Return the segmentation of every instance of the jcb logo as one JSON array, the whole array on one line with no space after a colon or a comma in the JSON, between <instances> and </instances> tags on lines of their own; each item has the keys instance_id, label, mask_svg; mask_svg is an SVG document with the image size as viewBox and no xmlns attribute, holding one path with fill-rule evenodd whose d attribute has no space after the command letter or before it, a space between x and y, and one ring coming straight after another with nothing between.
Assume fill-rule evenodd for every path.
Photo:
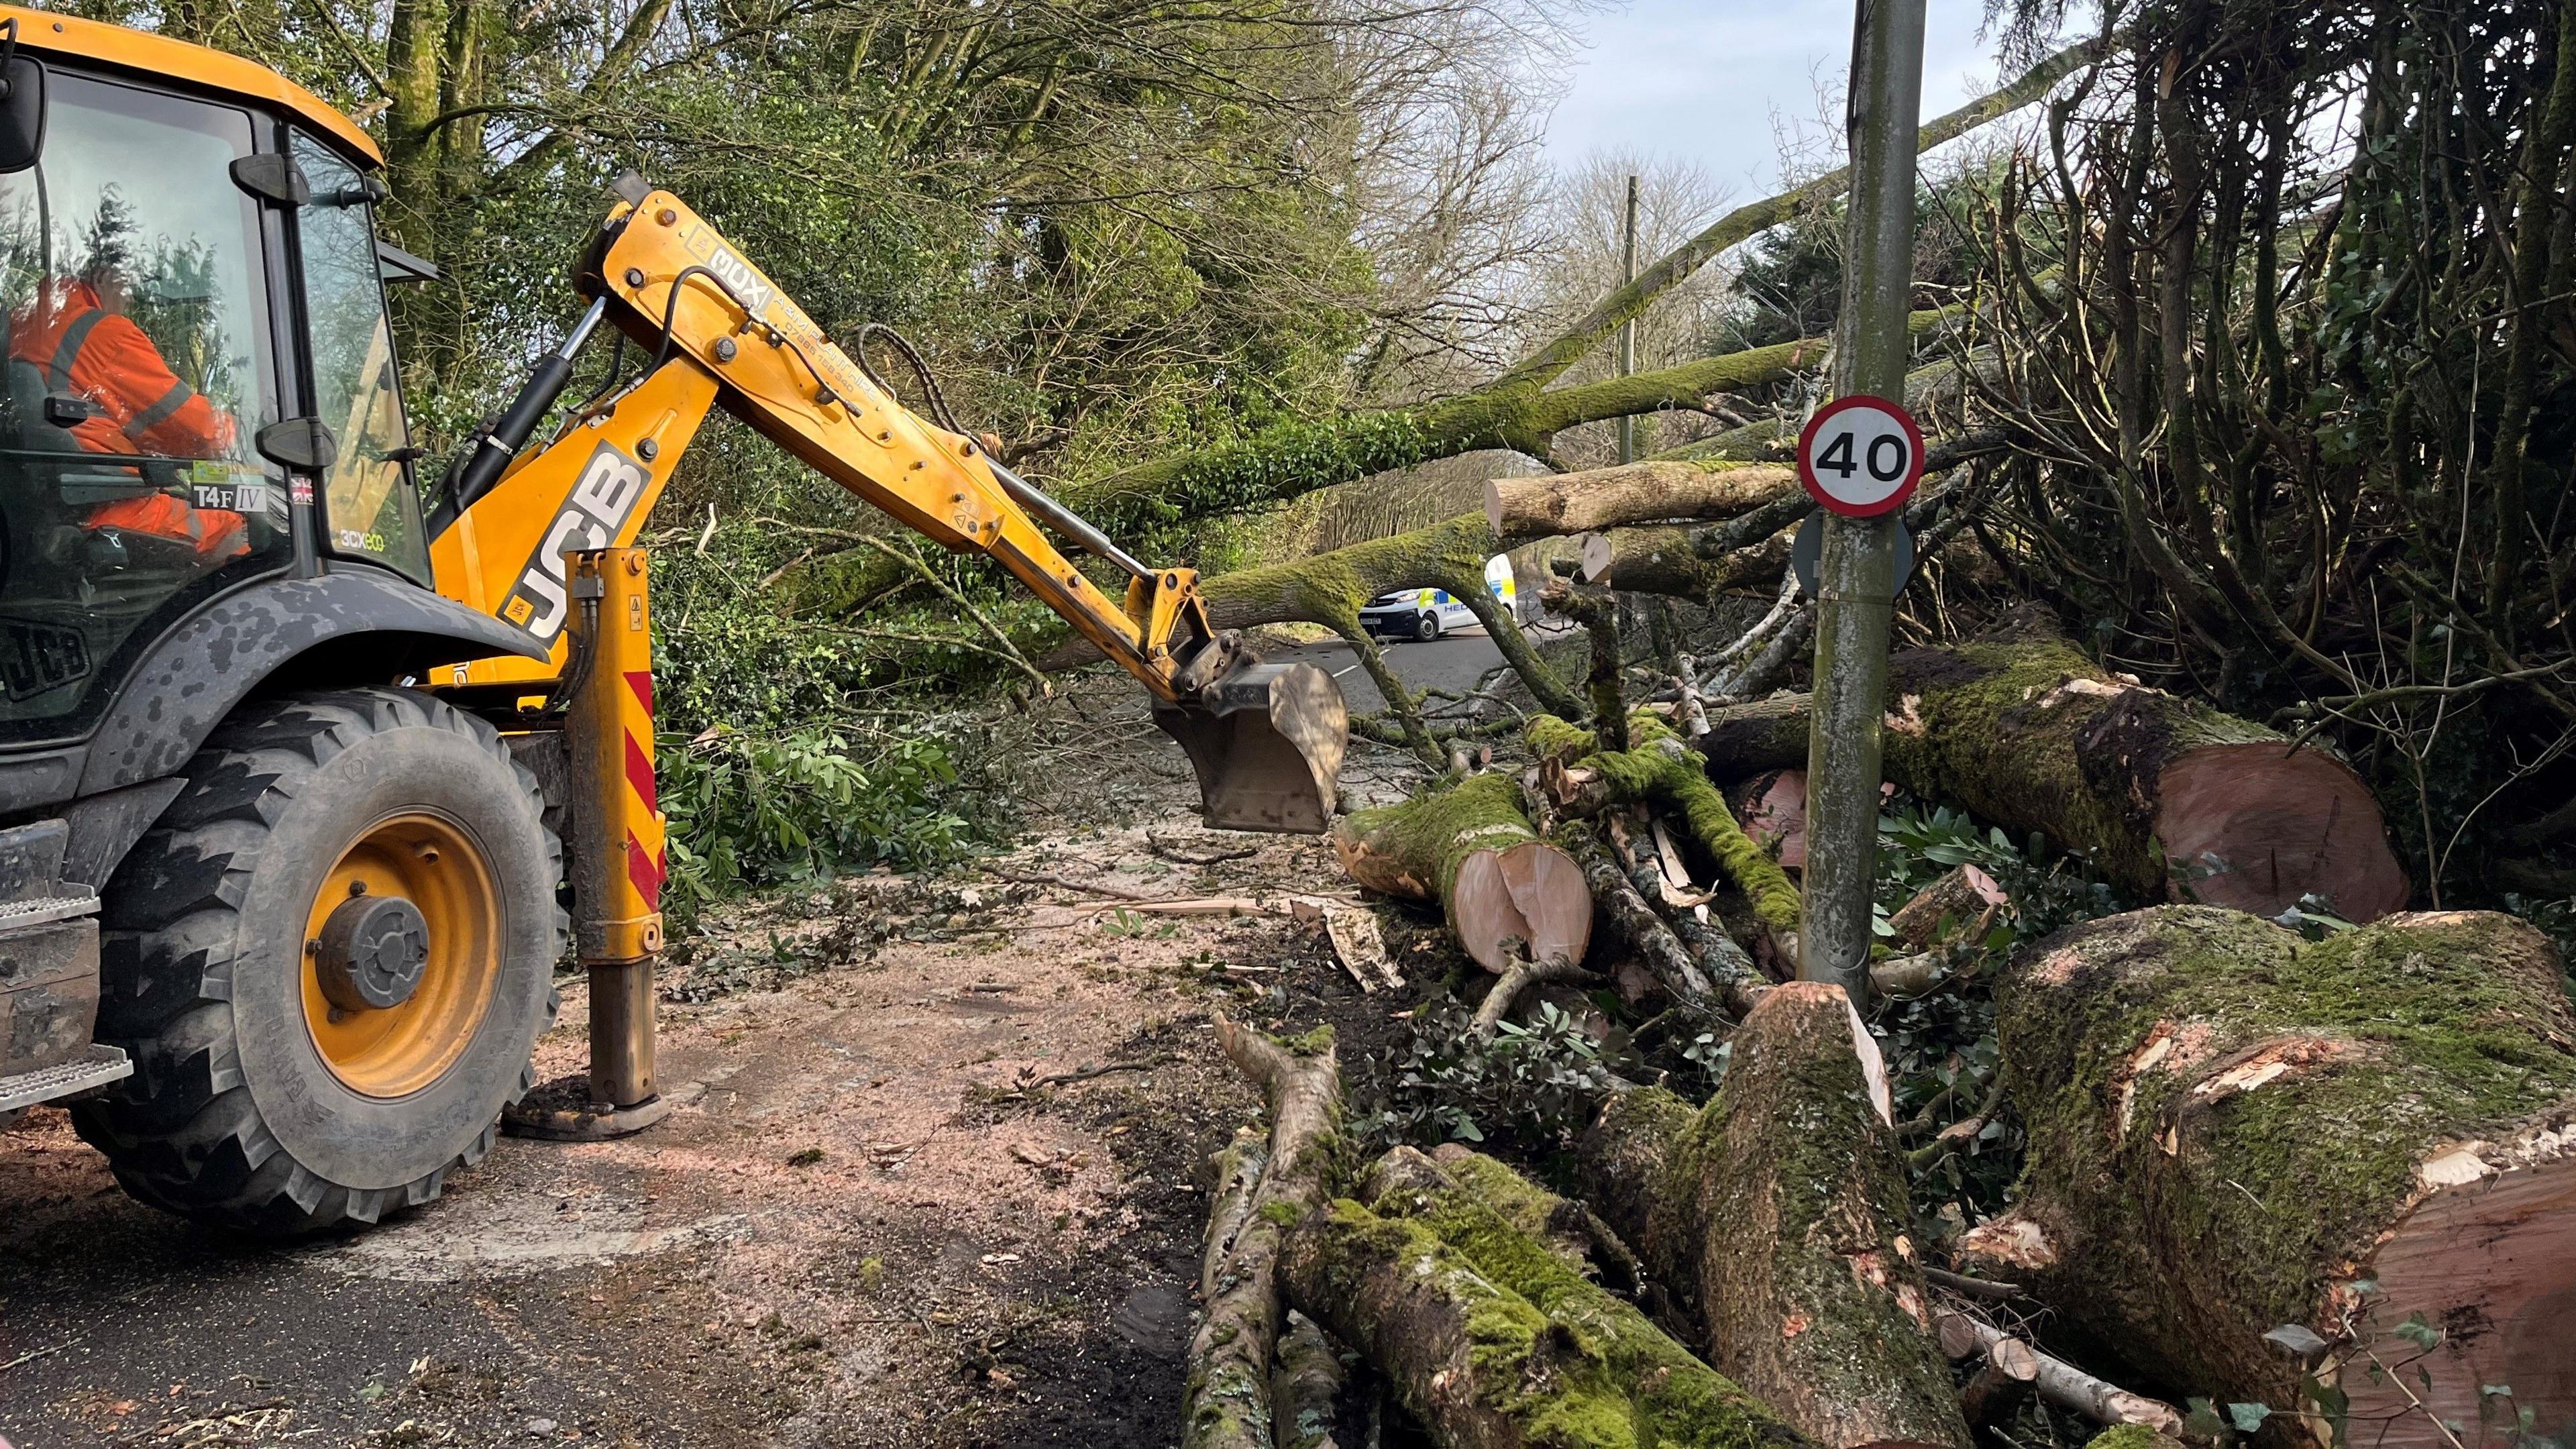
<instances>
[{"instance_id":1,"label":"jcb logo","mask_svg":"<svg viewBox=\"0 0 2576 1449\"><path fill-rule=\"evenodd\" d=\"M567 551L603 548L614 543L626 520L633 514L651 476L648 470L605 442L590 459L569 497L532 553L502 610L503 617L550 646L564 626L568 607L563 556Z\"/></svg>"}]
</instances>

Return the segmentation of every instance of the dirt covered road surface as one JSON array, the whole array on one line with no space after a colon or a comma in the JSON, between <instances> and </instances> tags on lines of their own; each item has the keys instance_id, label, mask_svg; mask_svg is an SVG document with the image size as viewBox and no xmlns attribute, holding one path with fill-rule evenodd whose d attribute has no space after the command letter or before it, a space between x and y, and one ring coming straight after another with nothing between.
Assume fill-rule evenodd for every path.
<instances>
[{"instance_id":1,"label":"dirt covered road surface","mask_svg":"<svg viewBox=\"0 0 2576 1449\"><path fill-rule=\"evenodd\" d=\"M1217 1009L1285 1031L1333 1021L1351 1054L1394 1040L1413 990L1359 991L1317 926L1285 915L1154 916L1148 901L1349 890L1321 840L1218 834L1199 827L1186 764L1117 681L1091 681L1007 726L1027 831L1010 853L930 877L852 877L726 907L663 968L662 1082L705 1084L702 1097L647 1134L614 1143L563 1146L508 1138L429 1206L365 1232L280 1248L194 1227L130 1202L58 1109L38 1108L0 1135L0 1434L21 1449L127 1444L193 1449L206 1445L1147 1446L1174 1443L1210 1154L1259 1109L1206 1030ZM540 1045L541 1076L580 1069L586 1002L568 977L561 1023ZM1446 963L1434 933L1390 916L1389 944L1436 989ZM1365 799L1399 794L1404 766L1361 745L1344 782Z\"/></svg>"}]
</instances>

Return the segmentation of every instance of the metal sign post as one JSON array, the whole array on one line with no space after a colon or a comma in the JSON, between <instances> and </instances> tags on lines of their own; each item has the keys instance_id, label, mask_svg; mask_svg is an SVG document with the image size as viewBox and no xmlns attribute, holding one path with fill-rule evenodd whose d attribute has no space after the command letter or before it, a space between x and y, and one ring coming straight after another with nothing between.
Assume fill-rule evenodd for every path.
<instances>
[{"instance_id":1,"label":"metal sign post","mask_svg":"<svg viewBox=\"0 0 2576 1449\"><path fill-rule=\"evenodd\" d=\"M1882 724L1896 574L1894 541L1903 494L1885 489L1873 470L1892 461L1873 418L1910 418L1883 399L1901 399L1910 357L1908 319L1915 212L1915 140L1919 119L1926 0L1859 0L1849 81L1848 124L1851 184L1847 213L1844 281L1830 379L1844 427L1826 435L1813 458L1801 447L1801 474L1844 482L1838 468L1849 462L1855 499L1880 486L1882 495L1863 517L1839 508L1825 520L1821 549L1808 782L1808 838L1800 976L1842 984L1857 1005L1866 1003L1882 758ZM1914 434L1907 472L1919 478L1923 451ZM1826 456L1836 438L1848 438L1852 456ZM1874 408L1851 401L1866 394Z\"/></svg>"}]
</instances>

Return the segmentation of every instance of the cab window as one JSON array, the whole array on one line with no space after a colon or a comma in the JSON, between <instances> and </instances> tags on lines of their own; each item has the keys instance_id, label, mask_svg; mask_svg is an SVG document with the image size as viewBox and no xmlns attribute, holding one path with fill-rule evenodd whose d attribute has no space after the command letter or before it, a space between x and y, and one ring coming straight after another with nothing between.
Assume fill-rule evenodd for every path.
<instances>
[{"instance_id":1,"label":"cab window","mask_svg":"<svg viewBox=\"0 0 2576 1449\"><path fill-rule=\"evenodd\" d=\"M322 537L330 550L381 562L426 583L430 573L419 505L404 459L408 441L366 187L361 172L313 139L298 132L291 150L311 189L311 200L298 211L298 238L318 416L337 440L336 460L324 479Z\"/></svg>"},{"instance_id":2,"label":"cab window","mask_svg":"<svg viewBox=\"0 0 2576 1449\"><path fill-rule=\"evenodd\" d=\"M248 112L56 71L50 79L44 156L30 169L0 177L0 330L6 330L6 389L0 400L0 742L69 736L93 721L139 653L206 595L293 559L282 475L259 459L253 440L277 416L258 205L232 182L230 164L254 149Z\"/></svg>"}]
</instances>

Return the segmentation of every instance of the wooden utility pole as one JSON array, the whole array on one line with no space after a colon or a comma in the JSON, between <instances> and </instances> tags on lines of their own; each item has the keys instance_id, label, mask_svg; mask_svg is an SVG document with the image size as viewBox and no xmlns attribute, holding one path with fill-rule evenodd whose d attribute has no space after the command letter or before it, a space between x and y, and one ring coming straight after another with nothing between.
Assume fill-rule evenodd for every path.
<instances>
[{"instance_id":1,"label":"wooden utility pole","mask_svg":"<svg viewBox=\"0 0 2576 1449\"><path fill-rule=\"evenodd\" d=\"M1626 180L1623 232L1622 286L1633 284L1636 278L1639 207L1639 177L1632 173ZM1621 324L1619 347L1619 375L1624 378L1636 371L1636 319ZM1618 460L1623 465L1636 461L1635 417L1624 415L1618 419Z\"/></svg>"},{"instance_id":2,"label":"wooden utility pole","mask_svg":"<svg viewBox=\"0 0 2576 1449\"><path fill-rule=\"evenodd\" d=\"M1890 645L1898 511L1862 519L1829 514L1823 519L1808 782L1808 837L1800 975L1842 984L1856 1004L1866 1003L1882 761L1882 724ZM1845 273L1829 383L1837 396L1874 395L1901 404L1910 358L1908 319L1915 212L1915 139L1919 118L1926 0L1858 0L1846 122L1851 174L1844 253Z\"/></svg>"}]
</instances>

